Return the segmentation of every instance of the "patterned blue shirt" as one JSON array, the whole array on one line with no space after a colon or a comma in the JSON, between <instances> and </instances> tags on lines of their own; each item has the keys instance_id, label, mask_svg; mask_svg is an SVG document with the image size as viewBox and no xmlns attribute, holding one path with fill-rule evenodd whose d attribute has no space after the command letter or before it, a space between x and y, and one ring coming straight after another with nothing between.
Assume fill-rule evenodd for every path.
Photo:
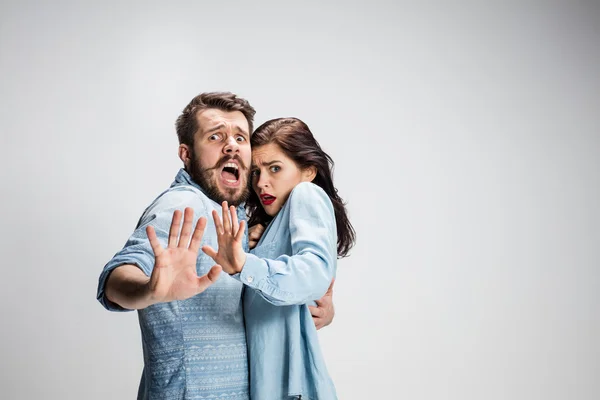
<instances>
[{"instance_id":1,"label":"patterned blue shirt","mask_svg":"<svg viewBox=\"0 0 600 400\"><path fill-rule=\"evenodd\" d=\"M137 311L141 328L144 364L138 395L138 399L178 400L185 399L249 400L247 352L241 297L243 284L223 272L218 281L203 292L187 300L156 304ZM113 269L124 264L135 264L149 277L154 265L154 256L145 231L146 226L152 225L163 247L167 246L168 234L174 210L190 207L194 208L194 224L202 215L208 219L202 243L218 249L215 226L211 214L213 208L220 212L221 206L207 197L200 187L192 181L188 173L181 169L170 188L164 192L145 210L135 230L123 248L106 264L99 278L97 297L104 307L112 311L127 311L106 299L104 291L107 278ZM197 263L197 275L205 275L215 262L200 250ZM246 219L243 207L238 207L238 219ZM244 246L247 250L247 238L245 234Z\"/></svg>"}]
</instances>

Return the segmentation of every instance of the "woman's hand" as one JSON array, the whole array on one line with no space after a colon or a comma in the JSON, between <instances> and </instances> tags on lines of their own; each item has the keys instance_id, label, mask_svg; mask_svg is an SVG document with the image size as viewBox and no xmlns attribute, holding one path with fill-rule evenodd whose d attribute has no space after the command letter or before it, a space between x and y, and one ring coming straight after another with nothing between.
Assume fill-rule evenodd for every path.
<instances>
[{"instance_id":1,"label":"woman's hand","mask_svg":"<svg viewBox=\"0 0 600 400\"><path fill-rule=\"evenodd\" d=\"M254 225L248 229L248 244L250 249L252 249L256 246L263 234L265 230L265 227L261 224L256 224L258 225Z\"/></svg>"},{"instance_id":2,"label":"woman's hand","mask_svg":"<svg viewBox=\"0 0 600 400\"><path fill-rule=\"evenodd\" d=\"M222 204L222 212L223 222L215 209L212 213L217 233L218 245L218 252L209 246L203 246L202 250L220 265L225 272L231 275L241 272L246 260L246 254L242 247L242 241L245 229L245 220L238 223L236 210L234 206L228 207L227 203L225 200Z\"/></svg>"}]
</instances>

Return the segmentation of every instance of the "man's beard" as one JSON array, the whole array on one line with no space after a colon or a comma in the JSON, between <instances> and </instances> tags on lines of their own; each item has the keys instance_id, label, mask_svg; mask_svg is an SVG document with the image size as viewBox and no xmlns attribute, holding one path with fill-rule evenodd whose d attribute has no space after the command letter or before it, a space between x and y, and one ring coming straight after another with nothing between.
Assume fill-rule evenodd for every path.
<instances>
[{"instance_id":1,"label":"man's beard","mask_svg":"<svg viewBox=\"0 0 600 400\"><path fill-rule=\"evenodd\" d=\"M224 191L219 188L217 184L218 177L216 171L220 167L234 158L238 161L240 166L239 173L239 178L243 183L242 175L246 169L245 165L239 156L229 157L225 157L218 162L213 168L202 168L194 152L191 152L189 171L191 177L206 193L209 198L220 204L224 201L227 201L229 205L238 205L246 201L249 195L249 189L247 184L236 188L225 188Z\"/></svg>"}]
</instances>

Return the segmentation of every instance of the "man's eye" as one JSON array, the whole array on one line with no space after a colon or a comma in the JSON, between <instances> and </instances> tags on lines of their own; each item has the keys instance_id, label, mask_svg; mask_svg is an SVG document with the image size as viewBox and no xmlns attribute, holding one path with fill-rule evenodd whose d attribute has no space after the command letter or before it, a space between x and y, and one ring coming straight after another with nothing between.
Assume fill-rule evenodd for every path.
<instances>
[{"instance_id":1,"label":"man's eye","mask_svg":"<svg viewBox=\"0 0 600 400\"><path fill-rule=\"evenodd\" d=\"M245 137L241 136L237 136L236 139L236 141L241 142L242 142L246 141Z\"/></svg>"},{"instance_id":2,"label":"man's eye","mask_svg":"<svg viewBox=\"0 0 600 400\"><path fill-rule=\"evenodd\" d=\"M277 173L275 172L278 172L281 168L278 166L273 166L270 168L271 172Z\"/></svg>"},{"instance_id":3,"label":"man's eye","mask_svg":"<svg viewBox=\"0 0 600 400\"><path fill-rule=\"evenodd\" d=\"M218 134L214 134L210 136L209 139L210 140L212 141L217 140L219 139L219 135Z\"/></svg>"}]
</instances>

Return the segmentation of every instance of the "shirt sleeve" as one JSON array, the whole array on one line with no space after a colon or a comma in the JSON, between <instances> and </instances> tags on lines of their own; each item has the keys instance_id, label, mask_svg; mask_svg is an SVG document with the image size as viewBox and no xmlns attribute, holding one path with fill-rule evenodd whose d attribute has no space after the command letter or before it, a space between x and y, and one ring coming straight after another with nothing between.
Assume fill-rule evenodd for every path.
<instances>
[{"instance_id":1,"label":"shirt sleeve","mask_svg":"<svg viewBox=\"0 0 600 400\"><path fill-rule=\"evenodd\" d=\"M292 256L282 255L274 259L260 258L253 254L247 254L246 262L241 272L233 276L246 285L256 290L261 296L274 305L282 305L303 304L321 298L326 292L335 273L337 258L337 235L334 210L331 201L325 192L315 184L305 182L296 186L288 198L288 205L290 209L289 224L291 240Z\"/></svg>"},{"instance_id":2,"label":"shirt sleeve","mask_svg":"<svg viewBox=\"0 0 600 400\"><path fill-rule=\"evenodd\" d=\"M142 270L149 277L154 267L155 258L146 233L146 227L150 225L154 227L158 239L163 247L167 247L169 231L174 211L178 209L183 211L185 207L192 207L194 211L194 227L199 218L207 214L206 208L197 192L191 187L182 186L170 190L164 193L149 206L141 217L137 227L124 246L104 267L99 278L97 294L97 300L109 311L130 311L108 300L105 295L105 288L108 277L115 268L125 264L133 264Z\"/></svg>"}]
</instances>

